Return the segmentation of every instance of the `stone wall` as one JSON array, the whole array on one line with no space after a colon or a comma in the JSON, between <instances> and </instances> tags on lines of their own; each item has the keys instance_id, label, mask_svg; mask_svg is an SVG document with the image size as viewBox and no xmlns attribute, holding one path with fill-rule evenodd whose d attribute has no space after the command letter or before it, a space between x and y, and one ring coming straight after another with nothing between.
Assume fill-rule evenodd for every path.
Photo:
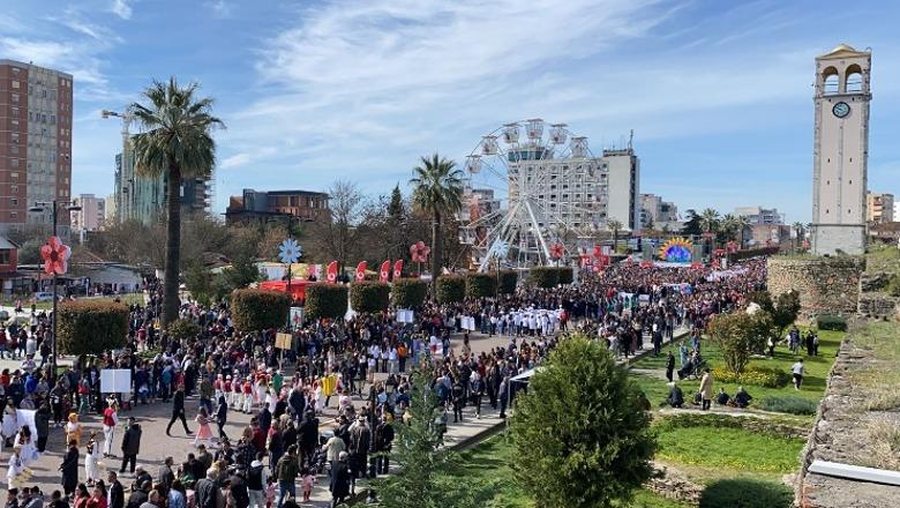
<instances>
[{"instance_id":1,"label":"stone wall","mask_svg":"<svg viewBox=\"0 0 900 508\"><path fill-rule=\"evenodd\" d=\"M857 313L860 287L860 278L866 264L862 257L850 256L820 257L775 257L768 258L767 267L767 287L773 296L796 289L800 295L802 309L801 316L810 319L818 315L827 314L853 315Z\"/></svg>"}]
</instances>

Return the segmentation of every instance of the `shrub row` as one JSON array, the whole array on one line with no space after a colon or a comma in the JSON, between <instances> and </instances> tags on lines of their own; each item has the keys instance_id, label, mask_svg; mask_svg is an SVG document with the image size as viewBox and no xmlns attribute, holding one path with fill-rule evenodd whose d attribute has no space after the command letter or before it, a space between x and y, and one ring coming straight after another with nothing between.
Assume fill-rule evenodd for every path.
<instances>
[{"instance_id":1,"label":"shrub row","mask_svg":"<svg viewBox=\"0 0 900 508\"><path fill-rule=\"evenodd\" d=\"M362 313L371 313L382 312L388 309L390 301L390 287L387 283L376 281L364 281L351 284L350 289L350 301L354 311Z\"/></svg>"},{"instance_id":2,"label":"shrub row","mask_svg":"<svg viewBox=\"0 0 900 508\"><path fill-rule=\"evenodd\" d=\"M435 297L438 302L442 304L460 302L464 300L466 293L466 279L458 275L443 275L438 277L435 283Z\"/></svg>"},{"instance_id":3,"label":"shrub row","mask_svg":"<svg viewBox=\"0 0 900 508\"><path fill-rule=\"evenodd\" d=\"M805 438L808 434L808 429L801 425L792 425L766 419L750 417L739 417L710 413L705 414L687 413L678 413L673 415L669 415L654 423L654 427L662 431L680 428L705 427L720 428L730 428L739 429L758 434L784 438Z\"/></svg>"},{"instance_id":4,"label":"shrub row","mask_svg":"<svg viewBox=\"0 0 900 508\"><path fill-rule=\"evenodd\" d=\"M101 354L109 350L125 347L128 329L129 310L126 304L100 300L80 300L63 303L59 308L58 326L59 352L64 354L77 355Z\"/></svg>"},{"instance_id":5,"label":"shrub row","mask_svg":"<svg viewBox=\"0 0 900 508\"><path fill-rule=\"evenodd\" d=\"M283 327L287 325L291 302L291 298L287 293L254 289L239 289L232 292L231 299L232 318L236 329L240 331L256 331Z\"/></svg>"},{"instance_id":6,"label":"shrub row","mask_svg":"<svg viewBox=\"0 0 900 508\"><path fill-rule=\"evenodd\" d=\"M428 291L428 283L420 279L412 278L402 278L393 281L393 285L391 291L391 302L396 308L407 309L416 309L422 306L426 299Z\"/></svg>"},{"instance_id":7,"label":"shrub row","mask_svg":"<svg viewBox=\"0 0 900 508\"><path fill-rule=\"evenodd\" d=\"M716 367L712 369L713 377L716 381L727 383L750 385L754 385L769 388L780 388L788 385L792 379L789 373L784 370L770 367L752 366L747 366L741 374L736 374L729 369L722 367Z\"/></svg>"},{"instance_id":8,"label":"shrub row","mask_svg":"<svg viewBox=\"0 0 900 508\"><path fill-rule=\"evenodd\" d=\"M511 294L515 292L518 280L518 273L514 270L501 270L499 274L499 283L498 292L501 294Z\"/></svg>"},{"instance_id":9,"label":"shrub row","mask_svg":"<svg viewBox=\"0 0 900 508\"><path fill-rule=\"evenodd\" d=\"M773 396L765 397L756 405L759 409L776 412L781 412L799 415L814 415L817 410L817 406L816 402L794 395L785 395L783 396Z\"/></svg>"},{"instance_id":10,"label":"shrub row","mask_svg":"<svg viewBox=\"0 0 900 508\"><path fill-rule=\"evenodd\" d=\"M322 282L307 285L305 291L305 316L310 319L318 319L322 318L333 319L337 319L342 318L346 315L348 303L348 288L340 284L334 284Z\"/></svg>"},{"instance_id":11,"label":"shrub row","mask_svg":"<svg viewBox=\"0 0 900 508\"><path fill-rule=\"evenodd\" d=\"M817 328L820 330L847 331L848 327L846 318L834 315L823 315L817 317Z\"/></svg>"},{"instance_id":12,"label":"shrub row","mask_svg":"<svg viewBox=\"0 0 900 508\"><path fill-rule=\"evenodd\" d=\"M476 298L492 297L496 295L498 283L497 280L498 275L495 273L468 273L465 278L465 297L478 299Z\"/></svg>"}]
</instances>

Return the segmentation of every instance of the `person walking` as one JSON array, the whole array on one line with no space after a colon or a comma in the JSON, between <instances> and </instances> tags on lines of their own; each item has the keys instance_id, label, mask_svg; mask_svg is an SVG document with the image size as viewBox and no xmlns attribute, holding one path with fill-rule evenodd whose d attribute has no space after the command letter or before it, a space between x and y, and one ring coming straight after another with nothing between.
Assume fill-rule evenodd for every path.
<instances>
[{"instance_id":1,"label":"person walking","mask_svg":"<svg viewBox=\"0 0 900 508\"><path fill-rule=\"evenodd\" d=\"M791 368L792 373L793 377L793 382L795 389L799 391L801 387L804 375L805 369L803 361L803 358L798 358L798 361L793 364Z\"/></svg>"},{"instance_id":2,"label":"person walking","mask_svg":"<svg viewBox=\"0 0 900 508\"><path fill-rule=\"evenodd\" d=\"M389 471L390 455L392 445L395 435L394 430L387 416L383 416L380 423L376 428L375 435L376 453L376 466L375 470L376 474L380 474L387 475Z\"/></svg>"},{"instance_id":3,"label":"person walking","mask_svg":"<svg viewBox=\"0 0 900 508\"><path fill-rule=\"evenodd\" d=\"M62 485L66 496L69 497L73 495L78 485L78 465L79 459L78 442L74 440L70 440L68 449L58 470L62 473Z\"/></svg>"},{"instance_id":4,"label":"person walking","mask_svg":"<svg viewBox=\"0 0 900 508\"><path fill-rule=\"evenodd\" d=\"M701 379L699 391L701 396L702 410L706 411L710 408L713 395L713 378L709 368L705 368L704 373Z\"/></svg>"},{"instance_id":5,"label":"person walking","mask_svg":"<svg viewBox=\"0 0 900 508\"><path fill-rule=\"evenodd\" d=\"M109 471L107 474L107 480L109 485L108 490L108 504L109 508L125 508L124 488L118 479L116 471Z\"/></svg>"},{"instance_id":6,"label":"person walking","mask_svg":"<svg viewBox=\"0 0 900 508\"><path fill-rule=\"evenodd\" d=\"M139 424L137 424L134 417L130 417L128 421L128 427L124 434L121 448L123 455L120 473L124 473L130 463L130 473L134 474L136 465L136 459L140 449L142 430Z\"/></svg>"},{"instance_id":7,"label":"person walking","mask_svg":"<svg viewBox=\"0 0 900 508\"><path fill-rule=\"evenodd\" d=\"M180 419L186 434L190 436L194 433L189 430L186 420L185 413L185 399L184 386L180 383L177 387L173 400L172 416L167 426L166 435L171 437L171 428L176 421Z\"/></svg>"},{"instance_id":8,"label":"person walking","mask_svg":"<svg viewBox=\"0 0 900 508\"><path fill-rule=\"evenodd\" d=\"M226 399L224 395L220 395L218 399L218 405L216 413L216 423L218 428L219 440L227 440L228 438L224 430L224 426L227 422L228 406Z\"/></svg>"},{"instance_id":9,"label":"person walking","mask_svg":"<svg viewBox=\"0 0 900 508\"><path fill-rule=\"evenodd\" d=\"M299 461L297 455L298 449L296 445L289 445L286 455L282 456L277 465L275 473L278 481L278 487L279 491L278 495L277 508L281 508L288 494L292 500L296 498L296 479L300 471Z\"/></svg>"},{"instance_id":10,"label":"person walking","mask_svg":"<svg viewBox=\"0 0 900 508\"><path fill-rule=\"evenodd\" d=\"M673 374L675 366L675 358L673 353L670 349L667 355L666 366L666 377L669 383L673 382Z\"/></svg>"},{"instance_id":11,"label":"person walking","mask_svg":"<svg viewBox=\"0 0 900 508\"><path fill-rule=\"evenodd\" d=\"M331 472L329 489L332 495L332 508L336 507L343 502L350 494L351 480L352 480L349 466L347 462L349 455L345 452L340 452L338 459Z\"/></svg>"},{"instance_id":12,"label":"person walking","mask_svg":"<svg viewBox=\"0 0 900 508\"><path fill-rule=\"evenodd\" d=\"M115 430L118 423L118 403L114 401L104 410L102 427L104 436L103 451L103 457L106 458L112 455L113 445L115 434Z\"/></svg>"}]
</instances>

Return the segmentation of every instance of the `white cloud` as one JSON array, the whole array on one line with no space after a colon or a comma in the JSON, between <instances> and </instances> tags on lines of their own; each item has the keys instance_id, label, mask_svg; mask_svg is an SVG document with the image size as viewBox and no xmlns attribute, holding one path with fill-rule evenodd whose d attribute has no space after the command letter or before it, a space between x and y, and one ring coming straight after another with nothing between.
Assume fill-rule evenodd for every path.
<instances>
[{"instance_id":1,"label":"white cloud","mask_svg":"<svg viewBox=\"0 0 900 508\"><path fill-rule=\"evenodd\" d=\"M211 9L215 17L222 19L227 18L231 15L232 11L232 5L224 0L217 0L213 1L207 2L204 5L210 9Z\"/></svg>"},{"instance_id":2,"label":"white cloud","mask_svg":"<svg viewBox=\"0 0 900 508\"><path fill-rule=\"evenodd\" d=\"M219 168L224 169L229 169L238 167L243 166L250 162L252 159L250 154L245 152L241 152L226 158L219 164Z\"/></svg>"},{"instance_id":3,"label":"white cloud","mask_svg":"<svg viewBox=\"0 0 900 508\"><path fill-rule=\"evenodd\" d=\"M131 5L129 4L129 0L113 0L110 9L111 11L122 19L129 20L132 16L133 11Z\"/></svg>"}]
</instances>

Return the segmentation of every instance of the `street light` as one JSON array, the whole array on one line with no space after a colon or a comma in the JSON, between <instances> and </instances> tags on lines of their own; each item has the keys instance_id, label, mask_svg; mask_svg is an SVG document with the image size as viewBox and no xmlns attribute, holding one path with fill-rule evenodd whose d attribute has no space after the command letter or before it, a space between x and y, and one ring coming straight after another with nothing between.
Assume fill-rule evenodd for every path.
<instances>
[{"instance_id":1,"label":"street light","mask_svg":"<svg viewBox=\"0 0 900 508\"><path fill-rule=\"evenodd\" d=\"M82 210L81 206L76 205L72 202L66 202L60 203L57 199L50 202L35 202L33 206L29 207L28 211L41 213L50 209L52 213L52 236L57 237L58 217L58 212L59 208L69 212ZM57 314L58 296L57 281L58 275L54 270L53 279L52 332L52 347L51 380L55 383L57 372L58 363L57 358Z\"/></svg>"}]
</instances>

